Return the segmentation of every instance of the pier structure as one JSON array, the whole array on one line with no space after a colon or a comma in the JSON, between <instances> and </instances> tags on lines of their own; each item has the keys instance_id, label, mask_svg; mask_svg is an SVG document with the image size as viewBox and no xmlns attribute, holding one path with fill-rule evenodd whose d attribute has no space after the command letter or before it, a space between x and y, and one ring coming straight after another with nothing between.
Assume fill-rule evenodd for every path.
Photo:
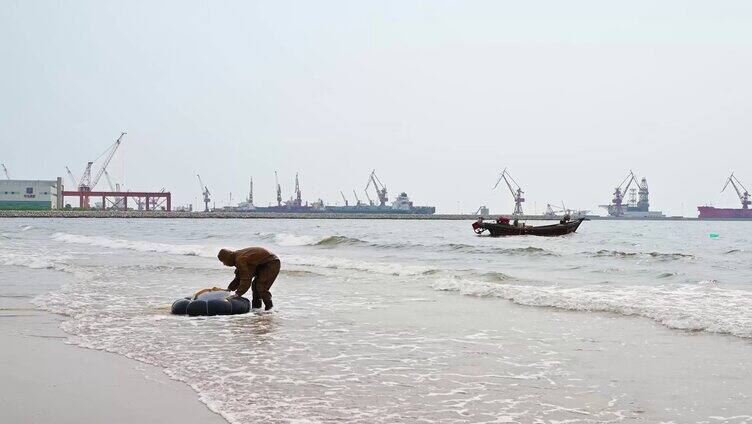
<instances>
[{"instance_id":1,"label":"pier structure","mask_svg":"<svg viewBox=\"0 0 752 424\"><path fill-rule=\"evenodd\" d=\"M114 191L98 191L79 190L75 191L62 191L63 205L65 197L75 197L79 199L79 205L89 205L89 198L101 198L102 201L100 209L103 210L110 208L128 210L128 199L132 198L140 210L156 210L164 205L166 211L171 211L171 193L162 191L158 192L140 192L128 191L124 192Z\"/></svg>"}]
</instances>

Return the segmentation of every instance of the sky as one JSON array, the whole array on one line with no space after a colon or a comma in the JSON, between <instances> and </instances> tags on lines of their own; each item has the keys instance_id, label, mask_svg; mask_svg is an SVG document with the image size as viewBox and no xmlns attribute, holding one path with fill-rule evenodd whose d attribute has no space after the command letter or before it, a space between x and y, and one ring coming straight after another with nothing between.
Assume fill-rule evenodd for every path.
<instances>
[{"instance_id":1,"label":"sky","mask_svg":"<svg viewBox=\"0 0 752 424\"><path fill-rule=\"evenodd\" d=\"M257 206L275 201L274 170L278 171L284 197L291 197L295 173L299 172L304 200L341 204L340 189L352 202L354 189L361 196L372 168L386 185L392 198L404 190L417 205L434 205L443 213L468 212L486 204L493 212L511 212L514 204L508 190L491 189L505 166L525 192L524 212L543 212L547 202L596 211L610 201L613 190L631 170L649 180L652 209L675 215L696 216L697 204L738 207L739 201L732 192L719 193L731 170L752 189L752 1L408 1L27 1L4 0L0 20L0 158L15 179L66 179L66 164L80 177L86 162L102 154L122 131L128 132L107 171L128 190L171 190L174 206L200 202L199 173L218 207L245 199L251 177Z\"/></svg>"}]
</instances>

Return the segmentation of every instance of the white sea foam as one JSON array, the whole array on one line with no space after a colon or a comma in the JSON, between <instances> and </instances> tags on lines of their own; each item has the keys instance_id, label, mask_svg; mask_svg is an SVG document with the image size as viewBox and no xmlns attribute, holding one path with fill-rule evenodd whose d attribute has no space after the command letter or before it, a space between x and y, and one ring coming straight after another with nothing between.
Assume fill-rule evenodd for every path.
<instances>
[{"instance_id":1,"label":"white sea foam","mask_svg":"<svg viewBox=\"0 0 752 424\"><path fill-rule=\"evenodd\" d=\"M5 250L0 250L0 264L11 266L20 266L32 269L54 269L64 271L69 268L63 261L69 257L58 254L53 255L47 254L30 254L19 251Z\"/></svg>"},{"instance_id":2,"label":"white sea foam","mask_svg":"<svg viewBox=\"0 0 752 424\"><path fill-rule=\"evenodd\" d=\"M174 244L131 240L98 236L92 236L64 233L56 233L51 236L52 240L68 243L83 244L114 249L125 249L144 252L155 252L179 255L211 257L215 257L218 248L202 245Z\"/></svg>"},{"instance_id":3,"label":"white sea foam","mask_svg":"<svg viewBox=\"0 0 752 424\"><path fill-rule=\"evenodd\" d=\"M551 285L539 285L496 283L454 278L440 278L431 285L435 290L454 291L471 296L504 298L520 305L558 308L576 311L592 311L641 316L654 320L671 328L686 330L724 333L747 338L752 337L752 292L719 288L706 282L658 287L593 285L570 287Z\"/></svg>"},{"instance_id":4,"label":"white sea foam","mask_svg":"<svg viewBox=\"0 0 752 424\"><path fill-rule=\"evenodd\" d=\"M392 262L380 262L357 260L339 257L311 255L307 256L293 255L286 255L282 258L284 262L302 266L309 266L319 268L336 269L375 273L396 276L411 276L428 275L439 270L439 268L422 265L411 265Z\"/></svg>"}]
</instances>

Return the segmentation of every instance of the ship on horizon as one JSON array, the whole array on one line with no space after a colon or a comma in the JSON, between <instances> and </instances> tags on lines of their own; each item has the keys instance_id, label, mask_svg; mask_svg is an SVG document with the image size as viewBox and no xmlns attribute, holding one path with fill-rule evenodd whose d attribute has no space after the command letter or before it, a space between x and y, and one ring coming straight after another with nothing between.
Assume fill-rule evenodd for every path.
<instances>
[{"instance_id":1,"label":"ship on horizon","mask_svg":"<svg viewBox=\"0 0 752 424\"><path fill-rule=\"evenodd\" d=\"M722 193L731 185L734 189L741 203L742 208L716 208L712 206L698 206L699 215L699 219L747 219L752 220L752 211L749 207L752 202L749 198L749 192L733 173L728 177L721 193Z\"/></svg>"},{"instance_id":2,"label":"ship on horizon","mask_svg":"<svg viewBox=\"0 0 752 424\"><path fill-rule=\"evenodd\" d=\"M345 206L333 205L326 205L321 198L311 203L303 202L298 173L295 177L295 197L287 201L283 201L281 185L279 183L277 174L275 171L276 195L277 204L268 206L255 206L253 202L253 183L251 179L249 195L245 202L240 203L235 207L222 208L227 211L240 212L287 213L338 213L357 214L361 213L374 214L435 214L435 206L415 206L406 192L402 192L389 204L387 188L378 178L374 169L369 176L364 192L368 202L361 202L355 190L352 191L357 202L352 206L340 190ZM373 201L369 194L369 188L374 190L378 199L378 204Z\"/></svg>"}]
</instances>

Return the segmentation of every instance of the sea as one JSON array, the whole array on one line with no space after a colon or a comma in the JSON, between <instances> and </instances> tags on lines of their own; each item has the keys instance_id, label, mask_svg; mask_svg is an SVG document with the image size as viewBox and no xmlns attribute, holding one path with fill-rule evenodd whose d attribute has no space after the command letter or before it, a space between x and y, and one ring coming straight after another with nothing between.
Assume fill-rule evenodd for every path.
<instances>
[{"instance_id":1,"label":"sea","mask_svg":"<svg viewBox=\"0 0 752 424\"><path fill-rule=\"evenodd\" d=\"M587 221L575 234L552 238L528 236L497 238L474 235L469 221L263 219L1 219L0 224L0 267L26 284L59 282L54 290L40 292L30 300L37 307L62 316L68 344L111 352L162 368L167 375L194 388L200 400L231 423L613 423L752 423L752 222L650 221ZM242 315L194 318L169 314L171 303L200 289L228 285L234 273L215 258L220 247L234 249L262 245L280 256L283 268L272 289L276 308Z\"/></svg>"}]
</instances>

